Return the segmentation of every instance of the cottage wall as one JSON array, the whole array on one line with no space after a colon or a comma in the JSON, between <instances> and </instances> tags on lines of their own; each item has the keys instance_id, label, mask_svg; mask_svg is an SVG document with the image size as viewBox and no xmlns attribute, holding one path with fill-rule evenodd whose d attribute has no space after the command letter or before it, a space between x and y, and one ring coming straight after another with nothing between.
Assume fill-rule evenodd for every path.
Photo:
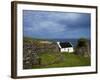
<instances>
[{"instance_id":1,"label":"cottage wall","mask_svg":"<svg viewBox=\"0 0 100 80\"><path fill-rule=\"evenodd\" d=\"M74 52L74 51L73 47L68 47L70 48L61 48L61 52Z\"/></svg>"}]
</instances>

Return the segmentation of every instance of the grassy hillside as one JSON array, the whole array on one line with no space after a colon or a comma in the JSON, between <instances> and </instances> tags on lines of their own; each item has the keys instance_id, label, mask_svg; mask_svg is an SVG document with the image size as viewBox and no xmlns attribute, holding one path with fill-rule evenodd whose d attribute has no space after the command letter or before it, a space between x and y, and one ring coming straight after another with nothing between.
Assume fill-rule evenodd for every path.
<instances>
[{"instance_id":1,"label":"grassy hillside","mask_svg":"<svg viewBox=\"0 0 100 80\"><path fill-rule=\"evenodd\" d=\"M23 62L24 62L23 66L25 66L22 68L26 69L30 69L29 68L33 69L40 68L47 68L62 67L69 67L84 66L89 66L91 65L90 61L91 62L89 55L88 57L83 57L85 56L75 54L75 52L73 53L69 53L65 52L63 53L59 52L58 45L57 47L56 43L50 43L52 44L46 43L41 43L41 41L46 41L48 40L38 39L24 37L23 46L23 59L24 57Z\"/></svg>"}]
</instances>

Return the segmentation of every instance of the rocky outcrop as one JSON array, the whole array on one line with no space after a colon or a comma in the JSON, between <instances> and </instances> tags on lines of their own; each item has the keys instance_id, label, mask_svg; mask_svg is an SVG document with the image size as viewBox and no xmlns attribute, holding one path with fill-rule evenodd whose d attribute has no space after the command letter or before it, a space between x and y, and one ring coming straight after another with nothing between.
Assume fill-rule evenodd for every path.
<instances>
[{"instance_id":1,"label":"rocky outcrop","mask_svg":"<svg viewBox=\"0 0 100 80\"><path fill-rule=\"evenodd\" d=\"M24 41L23 44L23 68L26 69L30 69L35 65L36 66L37 65L41 65L41 58L37 55L42 53L45 52L51 52L52 53L59 52L59 48L58 48L57 44L53 43L50 44L46 43L41 43L38 41Z\"/></svg>"},{"instance_id":2,"label":"rocky outcrop","mask_svg":"<svg viewBox=\"0 0 100 80\"><path fill-rule=\"evenodd\" d=\"M89 57L91 55L90 48L91 47L90 42L89 40L81 39L80 39L75 49L75 54L84 56L85 57Z\"/></svg>"}]
</instances>

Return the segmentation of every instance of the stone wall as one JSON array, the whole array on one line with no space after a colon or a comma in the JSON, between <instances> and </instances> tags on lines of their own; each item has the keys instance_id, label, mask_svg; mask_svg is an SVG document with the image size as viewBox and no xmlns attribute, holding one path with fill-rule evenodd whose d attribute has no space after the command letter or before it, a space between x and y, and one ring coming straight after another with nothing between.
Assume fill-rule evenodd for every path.
<instances>
[{"instance_id":1,"label":"stone wall","mask_svg":"<svg viewBox=\"0 0 100 80\"><path fill-rule=\"evenodd\" d=\"M52 43L52 44L43 44L43 43L38 43L37 44L33 42L32 43L26 42L23 43L23 67L24 69L29 69L29 68L32 68L34 65L36 66L36 65L41 65L41 59L39 57L38 54L43 53L43 52L51 52L51 53L59 52L59 49L56 43ZM37 45L38 44L38 45ZM40 45L40 46L39 45Z\"/></svg>"}]
</instances>

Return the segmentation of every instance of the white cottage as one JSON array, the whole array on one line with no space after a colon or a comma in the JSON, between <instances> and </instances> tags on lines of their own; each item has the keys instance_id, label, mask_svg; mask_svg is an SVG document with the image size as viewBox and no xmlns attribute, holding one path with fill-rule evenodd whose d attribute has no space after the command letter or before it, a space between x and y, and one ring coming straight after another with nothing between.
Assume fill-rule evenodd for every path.
<instances>
[{"instance_id":1,"label":"white cottage","mask_svg":"<svg viewBox=\"0 0 100 80\"><path fill-rule=\"evenodd\" d=\"M57 44L60 50L60 52L74 52L74 50L73 45L69 42L57 42Z\"/></svg>"}]
</instances>

